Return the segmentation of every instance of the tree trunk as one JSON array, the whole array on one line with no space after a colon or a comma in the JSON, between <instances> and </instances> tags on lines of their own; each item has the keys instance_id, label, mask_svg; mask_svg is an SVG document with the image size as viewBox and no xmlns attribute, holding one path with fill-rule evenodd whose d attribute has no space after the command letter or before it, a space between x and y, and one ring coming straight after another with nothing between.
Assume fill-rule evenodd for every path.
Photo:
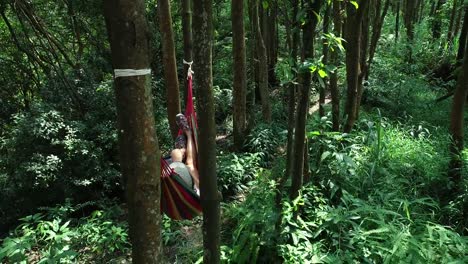
<instances>
[{"instance_id":1,"label":"tree trunk","mask_svg":"<svg viewBox=\"0 0 468 264\"><path fill-rule=\"evenodd\" d=\"M169 0L158 0L158 6L159 22L161 35L161 39L163 51L163 59L165 82L166 89L167 109L169 123L171 132L173 139L176 138L179 130L175 118L177 114L181 112L179 88L175 50L174 38L173 33L171 11Z\"/></svg>"},{"instance_id":2,"label":"tree trunk","mask_svg":"<svg viewBox=\"0 0 468 264\"><path fill-rule=\"evenodd\" d=\"M364 17L362 23L362 28L360 44L360 71L358 77L358 83L356 109L355 115L357 120L359 117L359 113L361 102L362 95L364 90L364 78L367 74L368 69L367 60L367 56L369 44L369 23L370 19L369 4L364 12Z\"/></svg>"},{"instance_id":3,"label":"tree trunk","mask_svg":"<svg viewBox=\"0 0 468 264\"><path fill-rule=\"evenodd\" d=\"M325 77L324 82L324 87L320 86L319 95L319 116L321 117L325 116L325 109L324 109L326 93L328 86L328 77ZM324 17L323 28L323 33L325 34L329 34L329 28L332 5L331 3L327 5ZM322 46L323 53L323 57L322 61L324 65L328 65L329 61L329 48L327 44L329 42L325 39L323 39Z\"/></svg>"},{"instance_id":4,"label":"tree trunk","mask_svg":"<svg viewBox=\"0 0 468 264\"><path fill-rule=\"evenodd\" d=\"M276 0L269 1L269 8L265 11L267 24L267 31L265 31L266 35L267 43L266 41L267 46L268 58L268 72L269 84L274 87L277 86L278 82L276 76L275 69L277 61L277 52L278 48L277 41L277 14L278 4Z\"/></svg>"},{"instance_id":5,"label":"tree trunk","mask_svg":"<svg viewBox=\"0 0 468 264\"><path fill-rule=\"evenodd\" d=\"M162 263L160 199L160 154L155 129L150 82L152 77L148 74L128 77L121 77L115 76L114 82L117 106L119 134L120 158L122 175L127 179L127 197L129 212L129 220L130 236L132 243L132 258L134 263ZM143 0L104 0L104 12L111 49L113 69L146 69L150 68L149 43L149 32L145 15L145 4Z\"/></svg>"},{"instance_id":6,"label":"tree trunk","mask_svg":"<svg viewBox=\"0 0 468 264\"><path fill-rule=\"evenodd\" d=\"M450 164L449 173L450 180L454 183L454 190L459 191L461 188L463 161L462 154L464 143L464 117L465 103L468 93L468 55L465 54L461 71L458 76L457 86L453 97L453 101L450 119L450 132L452 136L452 141L450 149L452 155Z\"/></svg>"},{"instance_id":7,"label":"tree trunk","mask_svg":"<svg viewBox=\"0 0 468 264\"><path fill-rule=\"evenodd\" d=\"M441 13L441 9L444 2L445 4L445 0L438 0L434 7L434 9L431 16L433 20L432 25L432 30L433 38L434 40L438 40L441 36L442 20Z\"/></svg>"},{"instance_id":8,"label":"tree trunk","mask_svg":"<svg viewBox=\"0 0 468 264\"><path fill-rule=\"evenodd\" d=\"M462 19L464 9L463 8L463 2L458 9L455 22L454 37L458 35L459 33L460 28L461 24L461 17Z\"/></svg>"},{"instance_id":9,"label":"tree trunk","mask_svg":"<svg viewBox=\"0 0 468 264\"><path fill-rule=\"evenodd\" d=\"M404 16L403 18L407 36L408 42L407 59L408 63L413 61L412 54L412 50L414 42L414 27L415 17L417 6L417 2L413 0L405 0Z\"/></svg>"},{"instance_id":10,"label":"tree trunk","mask_svg":"<svg viewBox=\"0 0 468 264\"><path fill-rule=\"evenodd\" d=\"M247 89L247 131L249 131L254 127L255 123L255 116L256 88L258 85L258 53L256 47L257 39L256 41L257 34L256 32L257 28L255 24L255 20L253 16L255 1L253 0L248 0L248 6L249 24L250 28L248 41L250 49L249 50L249 58L250 76Z\"/></svg>"},{"instance_id":11,"label":"tree trunk","mask_svg":"<svg viewBox=\"0 0 468 264\"><path fill-rule=\"evenodd\" d=\"M398 41L399 36L400 18L400 8L401 0L397 0L396 12L395 29L395 43L399 42Z\"/></svg>"},{"instance_id":12,"label":"tree trunk","mask_svg":"<svg viewBox=\"0 0 468 264\"><path fill-rule=\"evenodd\" d=\"M383 9L382 14L380 9L381 5L379 4L377 8L376 9L376 18L374 19L374 23L372 33L369 54L369 56L365 79L368 80L369 77L370 67L373 61L377 47L379 39L381 35L381 32L386 15L387 15L390 4L390 0L386 0ZM382 2L379 0L379 1L379 3Z\"/></svg>"},{"instance_id":13,"label":"tree trunk","mask_svg":"<svg viewBox=\"0 0 468 264\"><path fill-rule=\"evenodd\" d=\"M349 133L352 129L356 120L358 98L359 76L361 69L360 70L361 47L360 45L361 39L362 26L361 26L367 6L369 2L368 0L361 0L359 3L359 7L357 10L355 6L349 3L346 5L347 17L345 30L346 48L346 64L347 90L347 95L345 107L345 113L347 116L347 120L344 129L344 133Z\"/></svg>"},{"instance_id":14,"label":"tree trunk","mask_svg":"<svg viewBox=\"0 0 468 264\"><path fill-rule=\"evenodd\" d=\"M453 0L453 5L451 11L449 26L448 31L447 40L450 46L452 42L454 37L454 33L455 25L454 27L458 5L458 1L457 0Z\"/></svg>"},{"instance_id":15,"label":"tree trunk","mask_svg":"<svg viewBox=\"0 0 468 264\"><path fill-rule=\"evenodd\" d=\"M295 83L292 81L288 88L288 127L287 150L286 165L285 176L284 176L280 186L281 186L283 182L292 177L291 174L294 164L294 141L295 118L296 98L296 92L297 88ZM293 20L292 25L292 46L291 55L293 63L292 68L297 69L298 40L299 42L299 26L297 22L298 6L298 0L292 0L292 16Z\"/></svg>"},{"instance_id":16,"label":"tree trunk","mask_svg":"<svg viewBox=\"0 0 468 264\"><path fill-rule=\"evenodd\" d=\"M296 118L295 141L294 145L295 153L294 164L292 174L292 183L290 196L292 200L297 197L299 191L303 184L304 157L305 129L309 105L309 101L311 86L311 72L306 68L301 74L303 84L298 106ZM314 46L315 30L318 22L316 14L319 14L322 1L315 1L312 3L306 3L306 21L303 27L303 47L304 61L311 60L314 56Z\"/></svg>"},{"instance_id":17,"label":"tree trunk","mask_svg":"<svg viewBox=\"0 0 468 264\"><path fill-rule=\"evenodd\" d=\"M271 122L271 108L269 99L268 82L268 71L267 52L262 35L260 25L258 8L259 10L259 4L258 0L251 0L254 1L252 17L256 33L256 49L258 56L259 63L258 66L258 76L259 80L258 87L260 92L260 96L262 107L262 113L264 121Z\"/></svg>"},{"instance_id":18,"label":"tree trunk","mask_svg":"<svg viewBox=\"0 0 468 264\"><path fill-rule=\"evenodd\" d=\"M459 46L457 54L457 62L461 63L461 62L464 57L467 40L468 28L468 8L465 4L464 10L465 14L464 13L463 24L459 38Z\"/></svg>"},{"instance_id":19,"label":"tree trunk","mask_svg":"<svg viewBox=\"0 0 468 264\"><path fill-rule=\"evenodd\" d=\"M199 166L201 199L203 211L203 219L204 263L215 264L220 262L220 198L218 192L216 172L216 144L215 140L216 134L214 100L213 90L212 63L213 28L212 23L212 0L194 0L193 32L194 34L194 61L195 81L197 85L197 109L199 120L199 145L204 147L199 149Z\"/></svg>"},{"instance_id":20,"label":"tree trunk","mask_svg":"<svg viewBox=\"0 0 468 264\"><path fill-rule=\"evenodd\" d=\"M332 131L339 131L340 127L340 92L338 86L338 69L334 69L336 70L330 74L330 89L332 104ZM342 23L341 22L341 16L340 11L341 13L340 2L337 0L333 0L333 12L334 30L333 28L334 35L338 37L341 36ZM331 53L330 58L331 62L335 67L339 67L338 54L338 50L334 49Z\"/></svg>"},{"instance_id":21,"label":"tree trunk","mask_svg":"<svg viewBox=\"0 0 468 264\"><path fill-rule=\"evenodd\" d=\"M193 52L193 47L192 24L192 13L191 0L182 0L182 4L181 9L182 13L181 18L183 34L183 38L184 60L187 62L192 62ZM184 100L183 102L185 106L187 99L187 89L183 89ZM190 65L184 64L184 73L188 72L189 66ZM188 81L185 75L183 75L183 82L181 83L186 83Z\"/></svg>"},{"instance_id":22,"label":"tree trunk","mask_svg":"<svg viewBox=\"0 0 468 264\"><path fill-rule=\"evenodd\" d=\"M246 54L244 24L244 7L243 0L233 0L231 7L232 28L233 36L233 66L234 70L233 89L233 126L234 146L236 150L240 151L243 145L246 128L246 91L247 87L246 64Z\"/></svg>"}]
</instances>

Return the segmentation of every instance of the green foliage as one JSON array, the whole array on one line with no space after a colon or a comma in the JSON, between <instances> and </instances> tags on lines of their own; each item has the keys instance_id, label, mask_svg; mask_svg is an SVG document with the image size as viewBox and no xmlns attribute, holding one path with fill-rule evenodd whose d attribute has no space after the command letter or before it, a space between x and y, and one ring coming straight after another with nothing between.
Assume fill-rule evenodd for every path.
<instances>
[{"instance_id":1,"label":"green foliage","mask_svg":"<svg viewBox=\"0 0 468 264\"><path fill-rule=\"evenodd\" d=\"M244 146L246 150L252 153L258 153L262 157L260 164L263 167L268 167L270 163L273 159L278 150L277 149L281 142L284 142L285 134L286 133L282 133L280 126L273 126L265 124L260 124L254 128L247 137Z\"/></svg>"},{"instance_id":2,"label":"green foliage","mask_svg":"<svg viewBox=\"0 0 468 264\"><path fill-rule=\"evenodd\" d=\"M434 209L435 204L431 201L422 199L410 202L406 200L393 201L382 199L370 199L365 201L344 192L340 206L331 206L315 187L305 186L297 200L290 202L285 202L283 212L283 234L284 240L293 242L280 245L280 252L286 263L347 263L351 262L366 263L432 263L463 262L467 260L464 252L467 250L468 240L448 228L428 220L431 214L421 214L429 208ZM300 213L295 219L294 213Z\"/></svg>"},{"instance_id":3,"label":"green foliage","mask_svg":"<svg viewBox=\"0 0 468 264\"><path fill-rule=\"evenodd\" d=\"M255 176L260 167L261 153L251 153L239 154L231 153L226 155L218 156L217 160L218 164L217 168L218 184L221 188L223 195L228 197L240 192L246 190L249 183Z\"/></svg>"},{"instance_id":4,"label":"green foliage","mask_svg":"<svg viewBox=\"0 0 468 264\"><path fill-rule=\"evenodd\" d=\"M39 213L22 218L19 226L4 239L0 252L0 261L5 261L17 263L26 263L30 262L41 263L73 263L93 258L98 255L100 261L110 260L118 254L128 251L129 245L126 224L115 221L123 214L119 207L113 206L108 207L104 210L96 210L89 216L76 220L68 216L79 211L81 206L72 206L68 203L63 206L59 206L52 208L46 208L46 213Z\"/></svg>"},{"instance_id":5,"label":"green foliage","mask_svg":"<svg viewBox=\"0 0 468 264\"><path fill-rule=\"evenodd\" d=\"M274 257L273 255L275 244L275 224L278 217L274 206L275 191L271 191L275 188L275 181L270 180L267 171L260 174L246 199L242 204L232 203L224 207L225 222L222 226L233 236L228 240L232 241L228 246L223 246L223 255L224 263L267 263Z\"/></svg>"}]
</instances>

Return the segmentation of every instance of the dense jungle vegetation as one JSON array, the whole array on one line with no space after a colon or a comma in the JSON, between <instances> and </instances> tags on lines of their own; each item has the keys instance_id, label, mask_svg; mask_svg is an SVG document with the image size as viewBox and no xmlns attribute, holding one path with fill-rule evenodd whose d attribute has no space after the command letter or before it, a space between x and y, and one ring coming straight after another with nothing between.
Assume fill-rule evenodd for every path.
<instances>
[{"instance_id":1,"label":"dense jungle vegetation","mask_svg":"<svg viewBox=\"0 0 468 264\"><path fill-rule=\"evenodd\" d=\"M464 145L468 91L468 0L246 0L156 0L51 1L0 0L0 225L0 263L468 263L468 150ZM179 132L175 116L194 99L198 130L195 134L201 194L193 200L204 212L192 219L170 219L166 210L164 163L159 159L170 155ZM189 93L193 69L193 97Z\"/></svg>"}]
</instances>

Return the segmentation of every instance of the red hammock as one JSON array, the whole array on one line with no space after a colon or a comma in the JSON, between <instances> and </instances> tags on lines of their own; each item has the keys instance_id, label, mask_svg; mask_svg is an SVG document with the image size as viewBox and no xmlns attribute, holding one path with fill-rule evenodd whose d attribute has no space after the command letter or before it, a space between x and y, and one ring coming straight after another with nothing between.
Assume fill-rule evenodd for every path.
<instances>
[{"instance_id":1,"label":"red hammock","mask_svg":"<svg viewBox=\"0 0 468 264\"><path fill-rule=\"evenodd\" d=\"M163 212L171 218L176 220L191 219L198 215L200 215L202 211L200 199L199 195L195 193L192 187L185 183L185 181L172 169L164 158L161 158L161 211ZM191 70L189 68L187 94L187 100L185 114L192 132L196 153L198 149L197 136L198 136L197 129L198 125L197 123L196 114L194 110L193 100L192 81ZM180 135L184 132L180 128L179 135Z\"/></svg>"}]
</instances>

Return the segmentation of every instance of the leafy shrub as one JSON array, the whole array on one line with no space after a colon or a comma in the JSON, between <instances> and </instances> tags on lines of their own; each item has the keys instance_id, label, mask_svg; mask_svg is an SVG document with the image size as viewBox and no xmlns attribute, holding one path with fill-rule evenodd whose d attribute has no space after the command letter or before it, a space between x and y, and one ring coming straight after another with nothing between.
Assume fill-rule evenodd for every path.
<instances>
[{"instance_id":1,"label":"leafy shrub","mask_svg":"<svg viewBox=\"0 0 468 264\"><path fill-rule=\"evenodd\" d=\"M270 176L266 172L258 177L254 186L247 197L245 202L239 204L233 203L225 207L225 222L222 226L226 229L227 233L233 235L229 239L232 243L223 247L223 256L225 263L271 263L271 259L274 258L274 251L276 238L275 233L275 226L278 215L274 206L275 191L271 191L275 188L275 181L269 180Z\"/></svg>"},{"instance_id":2,"label":"leafy shrub","mask_svg":"<svg viewBox=\"0 0 468 264\"><path fill-rule=\"evenodd\" d=\"M74 263L78 261L89 261L98 255L100 261L105 261L128 252L130 246L127 233L127 225L117 221L123 213L119 207L108 205L106 202L97 206L108 206L106 210L96 210L91 215L78 220L69 216L78 210L80 206L71 206L68 202L64 205L51 208L45 208L45 213L39 213L22 218L19 226L4 239L0 252L0 261L6 261L16 263L36 262L41 263Z\"/></svg>"},{"instance_id":3,"label":"leafy shrub","mask_svg":"<svg viewBox=\"0 0 468 264\"><path fill-rule=\"evenodd\" d=\"M285 141L286 133L281 133L281 126L276 126L265 124L261 124L256 126L246 138L246 141L244 145L247 151L254 153L261 153L261 157L262 159L260 163L262 167L268 167L277 152L278 147L281 143Z\"/></svg>"},{"instance_id":4,"label":"leafy shrub","mask_svg":"<svg viewBox=\"0 0 468 264\"><path fill-rule=\"evenodd\" d=\"M421 214L431 208L434 210L435 203L429 200L420 199L411 201L405 200L392 201L383 199L370 199L366 201L357 198L346 192L343 193L342 204L336 207L330 206L327 200L322 197L315 187L306 186L302 190L301 195L294 201L285 203L283 211L283 238L286 243L280 245L280 252L286 263L303 263L312 260L328 263L344 262L349 263L400 263L404 262L431 263L463 262L467 260L465 255L468 245L468 240L450 229L435 223L431 219L431 214ZM293 217L295 213L299 213L298 218Z\"/></svg>"},{"instance_id":5,"label":"leafy shrub","mask_svg":"<svg viewBox=\"0 0 468 264\"><path fill-rule=\"evenodd\" d=\"M78 199L85 199L95 190L103 190L108 193L120 188L119 184L120 174L117 169L116 159L111 158L116 154L111 154L116 144L116 138L114 130L103 124L101 128L92 128L93 131L100 130L98 138L91 138L85 124L81 122L68 120L59 112L49 109L45 106L38 105L36 110L29 113L18 114L13 117L13 122L0 142L0 174L0 178L3 183L1 191L5 194L5 199L1 203L2 213L1 218L8 221L7 217L18 217L12 210L32 208L49 203L62 201L66 197L74 197ZM11 203L6 201L15 201ZM46 191L48 195L44 195Z\"/></svg>"},{"instance_id":6,"label":"leafy shrub","mask_svg":"<svg viewBox=\"0 0 468 264\"><path fill-rule=\"evenodd\" d=\"M261 154L259 153L250 153L240 154L230 153L230 154L219 156L218 159L217 173L218 177L218 183L221 187L222 191L225 196L231 196L237 193L246 189L246 184L253 180L260 166L259 166Z\"/></svg>"}]
</instances>

